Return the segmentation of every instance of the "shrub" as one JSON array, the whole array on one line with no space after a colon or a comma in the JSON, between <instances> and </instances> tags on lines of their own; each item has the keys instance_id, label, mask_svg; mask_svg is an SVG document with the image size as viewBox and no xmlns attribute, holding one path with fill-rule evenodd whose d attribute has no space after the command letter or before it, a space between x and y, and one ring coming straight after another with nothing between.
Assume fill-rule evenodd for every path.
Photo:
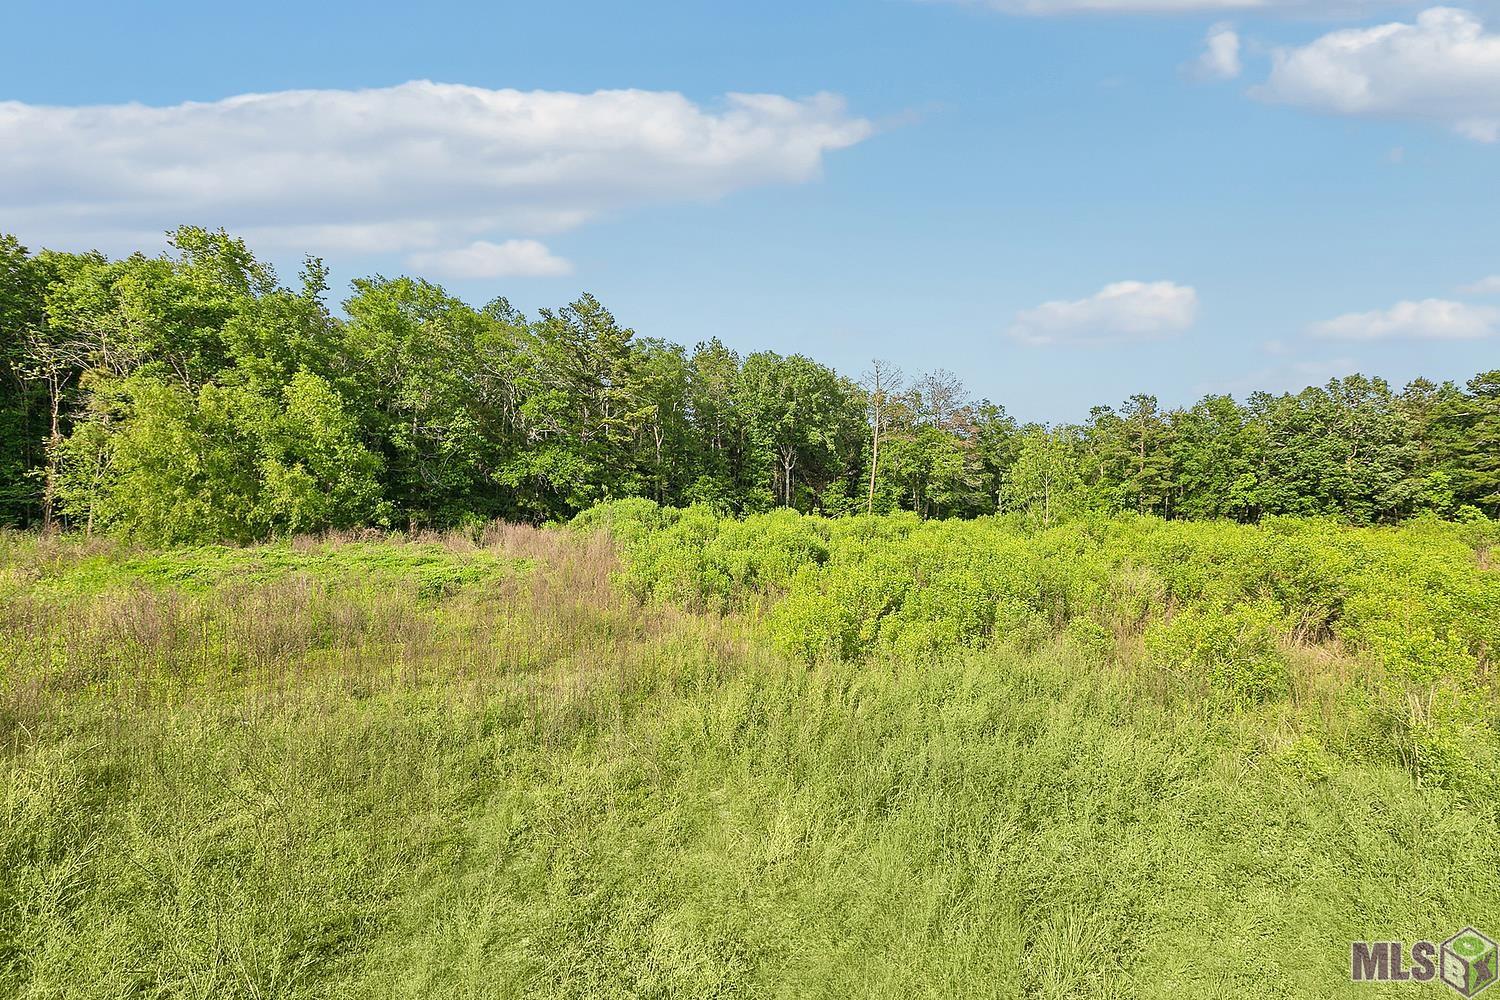
<instances>
[{"instance_id":1,"label":"shrub","mask_svg":"<svg viewBox=\"0 0 1500 1000\"><path fill-rule=\"evenodd\" d=\"M998 643L1029 651L1059 635L1100 662L1118 645L1144 635L1148 665L1199 682L1237 701L1252 703L1277 697L1290 686L1282 642L1335 643L1389 676L1419 688L1444 679L1472 687L1486 683L1500 639L1500 576L1486 568L1498 532L1492 522L1459 525L1429 519L1394 528L1350 528L1325 519L1273 518L1261 525L1173 522L1142 516L1082 518L1038 531L1007 517L933 523L909 513L827 519L779 509L734 520L705 505L670 511L644 500L618 501L578 516L574 526L609 529L626 552L624 579L636 596L710 610L764 609L766 627L780 648L803 659L830 656L846 660L889 654L915 659Z\"/></svg>"},{"instance_id":2,"label":"shrub","mask_svg":"<svg viewBox=\"0 0 1500 1000\"><path fill-rule=\"evenodd\" d=\"M1181 611L1168 620L1155 623L1146 630L1146 647L1152 664L1189 678L1204 678L1216 689L1243 701L1260 702L1285 693L1289 679L1288 666L1276 647L1284 626L1280 612L1271 602L1261 602L1222 609L1193 607Z\"/></svg>"}]
</instances>

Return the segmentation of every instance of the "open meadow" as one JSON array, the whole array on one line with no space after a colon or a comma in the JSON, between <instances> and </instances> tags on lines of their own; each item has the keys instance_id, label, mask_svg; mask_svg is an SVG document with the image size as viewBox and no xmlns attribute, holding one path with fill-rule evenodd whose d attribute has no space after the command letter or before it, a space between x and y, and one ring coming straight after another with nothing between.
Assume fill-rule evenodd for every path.
<instances>
[{"instance_id":1,"label":"open meadow","mask_svg":"<svg viewBox=\"0 0 1500 1000\"><path fill-rule=\"evenodd\" d=\"M0 1000L1500 1000L1500 0L867 0L213 3L3 3L0 55Z\"/></svg>"},{"instance_id":2,"label":"open meadow","mask_svg":"<svg viewBox=\"0 0 1500 1000\"><path fill-rule=\"evenodd\" d=\"M4 997L1171 997L1407 996L1413 985L1349 983L1350 941L1443 938L1467 924L1500 930L1500 702L1495 694L1500 602L1493 523L1354 528L1319 520L1270 519L1257 526L1089 516L1043 530L1004 518L928 522L907 514L829 519L783 511L737 519L633 499L595 508L559 528L498 524L431 536L343 533L249 547L150 548L74 535L0 534L0 988Z\"/></svg>"}]
</instances>

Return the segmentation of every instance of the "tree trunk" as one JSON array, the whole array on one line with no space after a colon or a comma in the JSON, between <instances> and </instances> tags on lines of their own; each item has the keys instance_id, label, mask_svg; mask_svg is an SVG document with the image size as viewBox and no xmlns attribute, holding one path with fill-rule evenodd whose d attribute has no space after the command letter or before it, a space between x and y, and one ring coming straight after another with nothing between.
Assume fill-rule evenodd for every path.
<instances>
[{"instance_id":1,"label":"tree trunk","mask_svg":"<svg viewBox=\"0 0 1500 1000\"><path fill-rule=\"evenodd\" d=\"M60 424L61 384L55 377L49 380L50 428L47 455L47 463L42 501L42 533L51 533L55 527L55 501L57 489L57 475L58 457L61 441Z\"/></svg>"},{"instance_id":2,"label":"tree trunk","mask_svg":"<svg viewBox=\"0 0 1500 1000\"><path fill-rule=\"evenodd\" d=\"M663 438L663 431L659 423L653 427L653 434L655 450L657 479L656 501L660 505L664 500L664 487Z\"/></svg>"},{"instance_id":3,"label":"tree trunk","mask_svg":"<svg viewBox=\"0 0 1500 1000\"><path fill-rule=\"evenodd\" d=\"M791 507L792 485L793 470L796 463L795 449L783 448L782 452L783 482L783 503L785 507Z\"/></svg>"}]
</instances>

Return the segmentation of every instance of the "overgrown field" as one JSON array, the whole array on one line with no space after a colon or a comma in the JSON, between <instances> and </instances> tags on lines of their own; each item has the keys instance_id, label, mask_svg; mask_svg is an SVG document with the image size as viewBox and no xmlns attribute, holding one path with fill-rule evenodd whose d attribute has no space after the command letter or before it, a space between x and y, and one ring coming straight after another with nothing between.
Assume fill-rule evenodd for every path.
<instances>
[{"instance_id":1,"label":"overgrown field","mask_svg":"<svg viewBox=\"0 0 1500 1000\"><path fill-rule=\"evenodd\" d=\"M1246 526L1137 518L1078 520L1039 532L1002 519L939 523L901 516L830 520L784 512L738 520L624 500L548 530L506 525L433 537L333 536L258 547L149 550L79 537L0 536L0 997L1237 997L1442 995L1440 985L1349 983L1351 939L1442 939L1467 924L1500 933L1500 589L1494 525L1421 522L1380 530L1293 519Z\"/></svg>"}]
</instances>

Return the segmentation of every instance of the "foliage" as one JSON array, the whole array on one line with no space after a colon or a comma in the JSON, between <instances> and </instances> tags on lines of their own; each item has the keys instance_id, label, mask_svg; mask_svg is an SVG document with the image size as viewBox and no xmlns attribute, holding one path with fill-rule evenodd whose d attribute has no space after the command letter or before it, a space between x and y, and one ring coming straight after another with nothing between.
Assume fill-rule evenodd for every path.
<instances>
[{"instance_id":1,"label":"foliage","mask_svg":"<svg viewBox=\"0 0 1500 1000\"><path fill-rule=\"evenodd\" d=\"M1153 666L1181 673L1205 671L1214 687L1236 698L1261 701L1285 694L1288 686L1288 667L1278 648L1278 639L1286 632L1280 611L1272 601L1210 609L1188 606L1168 619L1152 623L1144 638Z\"/></svg>"},{"instance_id":2,"label":"foliage","mask_svg":"<svg viewBox=\"0 0 1500 1000\"><path fill-rule=\"evenodd\" d=\"M971 399L956 375L937 370L910 381L881 361L862 385L805 356L764 351L742 355L715 338L687 348L636 334L591 294L528 319L501 297L478 309L412 276L358 278L336 317L326 305L328 268L310 258L293 288L230 234L182 226L164 257L32 252L7 236L0 243L0 523L105 530L163 542L261 539L342 526L442 528L494 519L564 520L600 502L630 497L751 515L780 507L835 516L908 510L928 519L1017 512L1045 528L1081 515L1127 511L1176 519L1229 519L1250 523L1278 515L1330 516L1354 523L1390 523L1425 515L1470 519L1500 515L1500 373L1481 373L1463 386L1416 380L1402 391L1357 374L1291 395L1209 396L1189 408L1168 410L1144 393L1092 411L1080 425L1021 425L996 403Z\"/></svg>"},{"instance_id":3,"label":"foliage","mask_svg":"<svg viewBox=\"0 0 1500 1000\"><path fill-rule=\"evenodd\" d=\"M500 524L441 536L349 535L245 547L146 548L112 539L0 532L0 994L19 997L846 996L1266 997L1343 995L1350 939L1413 939L1500 922L1490 859L1500 850L1500 742L1493 679L1494 526L1419 521L1390 530L1286 518L1255 526L1087 516L1041 530L1020 516L939 523L910 513L825 519L782 510L741 519L627 498L585 512L569 531ZM637 592L739 611L701 616L610 588L611 572ZM1434 640L1394 648L1384 618Z\"/></svg>"},{"instance_id":4,"label":"foliage","mask_svg":"<svg viewBox=\"0 0 1500 1000\"><path fill-rule=\"evenodd\" d=\"M1471 795L1489 786L1468 758L1454 757L1452 746L1482 747L1478 761L1500 748L1493 735L1475 735L1495 722L1492 684L1500 641L1500 577L1485 566L1497 537L1491 521L1459 526L1429 519L1394 528L1353 528L1322 520L1276 518L1259 525L1171 522L1152 517L1080 518L1048 529L1024 516L936 522L905 515L827 519L784 512L735 520L700 507L678 512L633 500L587 513L580 523L610 526L628 554L623 579L634 594L695 609L758 609L764 636L794 658L812 662L863 662L884 657L926 663L966 650L1011 649L1027 653L1058 642L1096 663L1138 662L1146 683L1189 702L1233 707L1279 701L1292 695L1294 651L1309 645L1327 646L1362 663L1373 699L1399 698L1395 715L1408 717L1405 698L1428 699L1441 709L1407 725L1406 752L1420 769L1470 775L1461 782Z\"/></svg>"}]
</instances>

